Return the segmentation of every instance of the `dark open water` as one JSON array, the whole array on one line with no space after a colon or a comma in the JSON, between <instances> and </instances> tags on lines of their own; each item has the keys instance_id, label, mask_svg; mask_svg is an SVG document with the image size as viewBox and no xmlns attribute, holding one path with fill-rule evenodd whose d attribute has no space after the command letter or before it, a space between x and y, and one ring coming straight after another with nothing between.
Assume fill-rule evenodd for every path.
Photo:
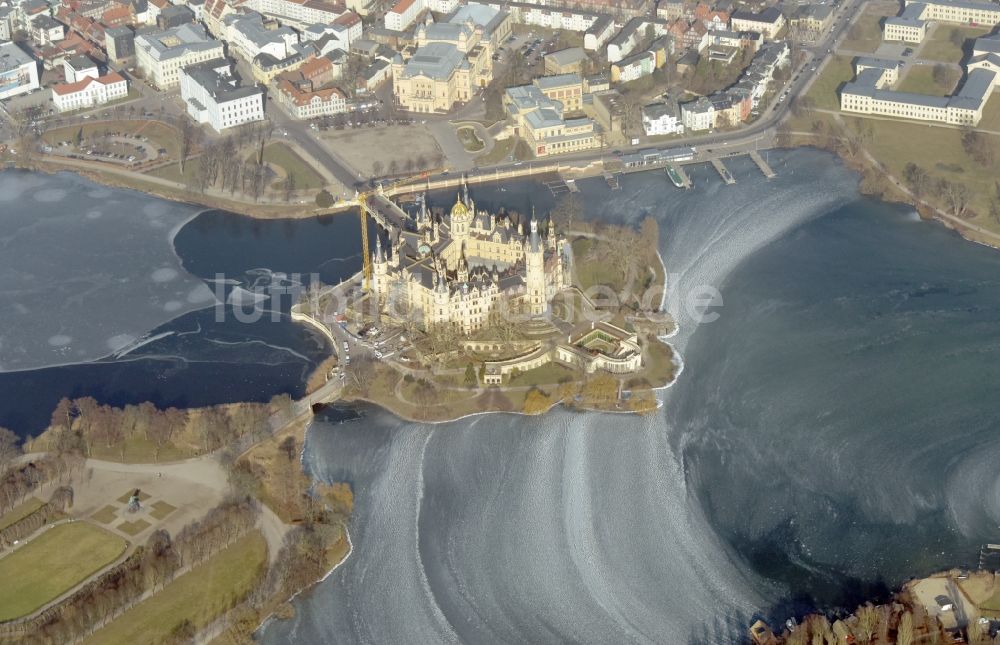
<instances>
[{"instance_id":1,"label":"dark open water","mask_svg":"<svg viewBox=\"0 0 1000 645\"><path fill-rule=\"evenodd\" d=\"M630 176L614 194L599 179L581 183L590 216L637 223L647 211L661 220L662 249L672 283L682 295L701 285L716 286L723 297L719 320L699 326L680 310L681 332L673 340L684 359L683 377L666 393L663 413L650 419L556 411L541 419L494 415L435 426L404 423L375 409L347 422L338 411L313 425L305 461L320 479L348 479L356 486L355 551L345 565L299 602L297 619L268 627L265 642L424 643L735 643L753 614L781 617L812 607L835 609L930 570L974 561L979 544L1000 534L998 363L1000 351L1000 256L897 208L857 197L856 178L823 153L797 151L770 157L780 176L769 184L748 161L729 164L739 184L723 187L710 168L694 169L695 191L678 192L659 173ZM32 433L60 395L93 393L100 398L198 404L293 391L323 351L319 338L287 322L234 325L215 323L213 309L195 309L154 329L172 333L114 360L0 374L0 422ZM183 225L173 240L187 279L234 275L225 292L319 270L328 282L357 269L358 257L335 268L327 260L350 255L357 224L254 222L212 212ZM535 185L474 188L479 204L545 211L552 198Z\"/></svg>"}]
</instances>

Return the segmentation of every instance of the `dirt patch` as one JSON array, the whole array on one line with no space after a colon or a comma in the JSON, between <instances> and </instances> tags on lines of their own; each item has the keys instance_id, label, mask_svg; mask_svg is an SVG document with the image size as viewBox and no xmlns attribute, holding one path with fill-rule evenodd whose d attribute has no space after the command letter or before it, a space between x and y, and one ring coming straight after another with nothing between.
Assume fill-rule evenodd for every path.
<instances>
[{"instance_id":1,"label":"dirt patch","mask_svg":"<svg viewBox=\"0 0 1000 645\"><path fill-rule=\"evenodd\" d=\"M322 139L330 149L343 159L357 171L365 175L374 174L392 174L412 172L422 157L425 161L424 168L433 165L434 160L443 157L443 152L432 134L427 127L420 124L414 124L407 126L392 126L377 128L362 127L337 131L333 129L322 135ZM380 164L378 173L374 172L376 163ZM409 167L409 162L413 162L414 167ZM394 161L396 165L395 171L392 167Z\"/></svg>"}]
</instances>

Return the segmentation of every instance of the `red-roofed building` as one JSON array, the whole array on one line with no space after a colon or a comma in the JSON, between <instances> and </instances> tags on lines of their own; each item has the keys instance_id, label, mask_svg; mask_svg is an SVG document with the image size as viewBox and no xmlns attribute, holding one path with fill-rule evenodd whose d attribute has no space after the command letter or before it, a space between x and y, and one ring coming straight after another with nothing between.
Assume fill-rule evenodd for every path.
<instances>
[{"instance_id":1,"label":"red-roofed building","mask_svg":"<svg viewBox=\"0 0 1000 645\"><path fill-rule=\"evenodd\" d=\"M114 100L126 97L128 93L127 80L116 72L113 72L97 78L88 76L77 82L73 83L55 85L52 89L52 97L54 105L59 112L64 112L92 107L104 104Z\"/></svg>"}]
</instances>

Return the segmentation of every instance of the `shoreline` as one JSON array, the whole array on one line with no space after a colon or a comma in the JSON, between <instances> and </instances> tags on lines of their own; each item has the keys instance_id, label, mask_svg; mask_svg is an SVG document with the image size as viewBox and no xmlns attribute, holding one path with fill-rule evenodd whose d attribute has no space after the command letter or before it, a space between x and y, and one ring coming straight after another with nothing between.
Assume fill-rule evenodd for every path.
<instances>
[{"instance_id":1,"label":"shoreline","mask_svg":"<svg viewBox=\"0 0 1000 645\"><path fill-rule=\"evenodd\" d=\"M123 190L130 190L164 200L209 210L221 210L255 219L267 220L280 219L301 219L349 213L353 206L345 205L320 208L313 203L299 204L282 204L249 202L196 192L169 181L123 169L119 170L109 167L93 166L102 163L85 161L80 163L37 159L27 164L18 161L4 169L44 173L50 175L66 172L70 172L102 186Z\"/></svg>"},{"instance_id":2,"label":"shoreline","mask_svg":"<svg viewBox=\"0 0 1000 645\"><path fill-rule=\"evenodd\" d=\"M103 167L101 162L84 161L76 163L35 158L29 165L14 161L13 169L50 174L71 172L103 186L139 192L156 198L202 208L227 211L253 219L269 220L276 219L296 220L349 213L354 206L336 204L328 208L320 208L312 204L263 204L198 193L172 182L122 169ZM877 193L866 190L859 183L858 194L885 202L905 204L914 208L922 221L936 221L959 234L964 240L1000 250L1000 234L978 230L976 225L949 214L923 200L916 200L897 177L889 173L869 156L867 163L845 157L842 152L828 149L812 143L796 143L788 146L775 146L775 150L793 150L799 148L810 148L832 154L845 167L861 176L867 170L879 172L890 182L889 190ZM576 179L588 179L602 176L605 172L603 166L591 163L586 166L572 169ZM634 173L657 172L662 168L634 170ZM976 234L995 239L977 239ZM140 185L128 180L132 175Z\"/></svg>"}]
</instances>

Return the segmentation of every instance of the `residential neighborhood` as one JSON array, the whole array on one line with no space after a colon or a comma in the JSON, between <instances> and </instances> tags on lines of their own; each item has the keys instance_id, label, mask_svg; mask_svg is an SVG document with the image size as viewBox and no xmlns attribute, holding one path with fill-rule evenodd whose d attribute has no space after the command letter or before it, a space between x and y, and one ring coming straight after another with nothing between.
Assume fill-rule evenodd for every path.
<instances>
[{"instance_id":1,"label":"residential neighborhood","mask_svg":"<svg viewBox=\"0 0 1000 645\"><path fill-rule=\"evenodd\" d=\"M61 115L72 116L99 109L131 110L172 123L187 117L210 137L255 122L288 124L292 147L313 149L312 160L329 167L347 198L353 183L375 174L370 164L352 164L321 131L344 131L361 126L378 129L416 121L443 154L437 170L597 151L736 128L760 118L763 104L779 96L800 48L793 39L817 39L833 27L836 1L810 3L654 0L572 2L504 2L484 0L400 0L396 2L299 0L0 0L3 79L0 97L21 97L2 104L8 119L37 123ZM481 121L483 128L470 139L464 121ZM420 170L435 170L429 154Z\"/></svg>"}]
</instances>

